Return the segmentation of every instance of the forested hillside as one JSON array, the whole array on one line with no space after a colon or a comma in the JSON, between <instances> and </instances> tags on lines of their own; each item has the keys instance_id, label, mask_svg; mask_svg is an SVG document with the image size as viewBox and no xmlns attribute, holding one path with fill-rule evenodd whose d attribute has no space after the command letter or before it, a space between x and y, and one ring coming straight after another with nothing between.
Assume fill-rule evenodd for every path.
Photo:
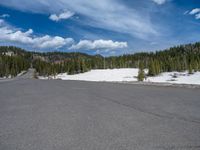
<instances>
[{"instance_id":1,"label":"forested hillside","mask_svg":"<svg viewBox=\"0 0 200 150\"><path fill-rule=\"evenodd\" d=\"M13 47L0 47L0 77L9 77L9 76L13 77L20 73L21 71L26 70L30 67L31 55L31 53L29 53L19 48Z\"/></svg>"},{"instance_id":2,"label":"forested hillside","mask_svg":"<svg viewBox=\"0 0 200 150\"><path fill-rule=\"evenodd\" d=\"M191 73L200 70L200 43L194 43L196 44L180 45L182 46L173 47L167 50L147 53L147 52L132 54L128 55L107 57L105 58L100 55L93 56L81 53L72 53L54 52L42 53L34 52L30 52L14 47L6 47L4 46L0 47L0 77L2 77L10 75L14 76L23 70L27 70L31 66L35 68L39 75L47 76L48 75L55 75L59 73L67 72L69 74L73 74L80 73L88 71L92 69L115 68L136 68L140 67L141 71L145 68L149 69L148 76L154 76L162 72L179 71L183 71L187 70Z\"/></svg>"}]
</instances>

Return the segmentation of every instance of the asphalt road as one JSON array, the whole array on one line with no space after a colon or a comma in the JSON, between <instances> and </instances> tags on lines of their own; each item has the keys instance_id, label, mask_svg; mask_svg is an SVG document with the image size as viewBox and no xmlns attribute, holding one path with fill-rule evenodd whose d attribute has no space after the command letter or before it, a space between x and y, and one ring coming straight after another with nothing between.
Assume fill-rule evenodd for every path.
<instances>
[{"instance_id":1,"label":"asphalt road","mask_svg":"<svg viewBox=\"0 0 200 150\"><path fill-rule=\"evenodd\" d=\"M16 79L14 80L23 79L32 79L34 77L35 69L31 68L29 69L28 70L25 74L24 74L13 79Z\"/></svg>"},{"instance_id":2,"label":"asphalt road","mask_svg":"<svg viewBox=\"0 0 200 150\"><path fill-rule=\"evenodd\" d=\"M138 85L133 85L109 83L102 83L71 81L49 80L20 79L7 82L0 82L0 150L200 150L200 89L190 89L171 87L162 87Z\"/></svg>"},{"instance_id":3,"label":"asphalt road","mask_svg":"<svg viewBox=\"0 0 200 150\"><path fill-rule=\"evenodd\" d=\"M0 82L6 82L19 80L26 79L33 79L34 77L35 69L31 68L26 71L23 71L21 74L14 78L5 78L7 79L0 78Z\"/></svg>"}]
</instances>

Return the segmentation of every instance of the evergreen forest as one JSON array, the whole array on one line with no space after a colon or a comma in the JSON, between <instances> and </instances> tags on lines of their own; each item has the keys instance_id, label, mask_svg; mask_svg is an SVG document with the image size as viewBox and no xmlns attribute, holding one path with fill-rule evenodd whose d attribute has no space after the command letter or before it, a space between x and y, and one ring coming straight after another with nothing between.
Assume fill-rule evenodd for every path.
<instances>
[{"instance_id":1,"label":"evergreen forest","mask_svg":"<svg viewBox=\"0 0 200 150\"><path fill-rule=\"evenodd\" d=\"M131 68L140 68L139 75L139 80L141 80L145 77L143 69L148 69L148 76L155 76L163 72L179 71L179 72L188 70L191 75L193 72L200 71L200 43L195 43L193 44L182 45L170 48L166 50L159 51L153 52L143 52L132 54L117 56L104 57L100 55L90 55L82 53L77 52L77 53L53 52L48 52L44 53L28 51L12 46L0 46L0 77L6 77L11 76L13 77L20 73L21 71L26 70L31 67L35 68L38 75L46 76L53 75L66 72L69 74L73 74L82 73L94 69Z\"/></svg>"}]
</instances>

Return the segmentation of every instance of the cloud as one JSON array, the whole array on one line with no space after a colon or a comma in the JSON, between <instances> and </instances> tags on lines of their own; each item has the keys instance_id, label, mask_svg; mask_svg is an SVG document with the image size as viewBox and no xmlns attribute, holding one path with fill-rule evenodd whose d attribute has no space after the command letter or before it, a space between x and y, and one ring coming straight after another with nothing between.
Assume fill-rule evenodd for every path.
<instances>
[{"instance_id":1,"label":"cloud","mask_svg":"<svg viewBox=\"0 0 200 150\"><path fill-rule=\"evenodd\" d=\"M58 21L71 18L74 14L74 13L70 11L66 11L58 15L55 14L51 14L49 17L50 20L58 22Z\"/></svg>"},{"instance_id":2,"label":"cloud","mask_svg":"<svg viewBox=\"0 0 200 150\"><path fill-rule=\"evenodd\" d=\"M194 9L188 13L191 15L194 15L200 12L200 8L196 8Z\"/></svg>"},{"instance_id":3,"label":"cloud","mask_svg":"<svg viewBox=\"0 0 200 150\"><path fill-rule=\"evenodd\" d=\"M155 36L159 35L157 31L156 23L152 23L151 15L147 12L143 12L137 9L137 7L133 8L128 6L125 2L117 0L72 0L74 1L66 0L56 0L56 4L54 0L36 0L32 1L22 0L1 0L0 5L6 6L25 11L32 12L36 13L53 14L51 18L55 18L53 19L58 21L59 15L54 15L57 13L61 10L69 10L81 16L83 16L84 20L82 20L81 24L112 31L124 34L128 34L134 37L142 39L149 39L149 37Z\"/></svg>"},{"instance_id":4,"label":"cloud","mask_svg":"<svg viewBox=\"0 0 200 150\"><path fill-rule=\"evenodd\" d=\"M3 25L4 21L3 19L0 19L0 26Z\"/></svg>"},{"instance_id":5,"label":"cloud","mask_svg":"<svg viewBox=\"0 0 200 150\"><path fill-rule=\"evenodd\" d=\"M161 5L165 3L166 3L167 0L151 0L154 2L159 5Z\"/></svg>"},{"instance_id":6,"label":"cloud","mask_svg":"<svg viewBox=\"0 0 200 150\"><path fill-rule=\"evenodd\" d=\"M115 42L111 40L97 40L93 41L87 40L81 40L80 42L76 44L71 46L69 49L74 50L81 50L79 49L88 50L95 50L99 49L98 50L102 49L106 50L104 49L116 49L127 48L128 46L127 42L119 42L117 41Z\"/></svg>"},{"instance_id":7,"label":"cloud","mask_svg":"<svg viewBox=\"0 0 200 150\"><path fill-rule=\"evenodd\" d=\"M52 48L53 49L57 49L71 44L75 41L71 38L65 38L57 36L51 36L47 35L39 37L33 35L33 30L31 29L25 32L18 30L13 29L6 26L0 26L0 39L1 43L2 41L6 42L17 43L28 46L33 48L44 49Z\"/></svg>"},{"instance_id":8,"label":"cloud","mask_svg":"<svg viewBox=\"0 0 200 150\"><path fill-rule=\"evenodd\" d=\"M187 15L190 11L188 10L184 12L183 15Z\"/></svg>"},{"instance_id":9,"label":"cloud","mask_svg":"<svg viewBox=\"0 0 200 150\"><path fill-rule=\"evenodd\" d=\"M49 36L51 35L38 36L34 35L34 33L32 29L30 29L26 31L22 31L13 27L12 27L8 24L2 19L0 19L0 42L3 42L15 44L19 44L23 46L26 46L33 49L40 49L42 50L51 49L53 50L65 47L66 49L73 50L111 50L116 49L127 48L128 46L127 42L121 42L109 40L97 40L93 41L87 40L80 40L76 45L73 38L65 38L58 36Z\"/></svg>"},{"instance_id":10,"label":"cloud","mask_svg":"<svg viewBox=\"0 0 200 150\"><path fill-rule=\"evenodd\" d=\"M194 15L197 20L200 19L200 8L196 8L192 10L188 13L191 15Z\"/></svg>"},{"instance_id":11,"label":"cloud","mask_svg":"<svg viewBox=\"0 0 200 150\"><path fill-rule=\"evenodd\" d=\"M197 19L200 19L200 13L199 13L195 15L196 20Z\"/></svg>"},{"instance_id":12,"label":"cloud","mask_svg":"<svg viewBox=\"0 0 200 150\"><path fill-rule=\"evenodd\" d=\"M52 37L48 35L42 37L40 37L33 39L34 46L39 48L42 49L51 48L56 49L66 46L70 45L75 41L71 38L65 38L58 36Z\"/></svg>"},{"instance_id":13,"label":"cloud","mask_svg":"<svg viewBox=\"0 0 200 150\"><path fill-rule=\"evenodd\" d=\"M2 14L1 16L0 14L0 18L7 18L11 16L8 14Z\"/></svg>"}]
</instances>

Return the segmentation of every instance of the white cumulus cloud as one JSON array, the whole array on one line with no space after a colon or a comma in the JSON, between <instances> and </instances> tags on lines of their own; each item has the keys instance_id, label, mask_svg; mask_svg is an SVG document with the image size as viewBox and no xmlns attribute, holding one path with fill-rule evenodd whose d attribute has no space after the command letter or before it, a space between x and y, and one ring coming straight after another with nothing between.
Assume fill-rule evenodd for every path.
<instances>
[{"instance_id":1,"label":"white cumulus cloud","mask_svg":"<svg viewBox=\"0 0 200 150\"><path fill-rule=\"evenodd\" d=\"M52 36L48 35L40 36L35 35L32 29L30 29L26 31L22 31L18 29L16 29L8 24L2 19L0 19L0 42L4 42L14 44L19 44L23 46L26 46L30 48L37 49L45 50L46 49L51 49L53 50L65 47L66 49L75 50L112 50L116 49L127 48L128 46L127 42L121 42L109 40L101 40L103 39L91 41L92 40L81 40L77 43L75 45L74 39L70 38L65 38L58 36Z\"/></svg>"},{"instance_id":2,"label":"white cumulus cloud","mask_svg":"<svg viewBox=\"0 0 200 150\"><path fill-rule=\"evenodd\" d=\"M42 49L45 48L56 48L56 49L60 48L64 46L70 45L75 41L71 38L65 38L58 36L52 37L48 35L45 36L37 38L34 39L35 44L36 42L37 47L42 48Z\"/></svg>"},{"instance_id":3,"label":"white cumulus cloud","mask_svg":"<svg viewBox=\"0 0 200 150\"><path fill-rule=\"evenodd\" d=\"M151 0L154 2L159 5L161 5L165 3L166 3L167 0Z\"/></svg>"},{"instance_id":4,"label":"white cumulus cloud","mask_svg":"<svg viewBox=\"0 0 200 150\"><path fill-rule=\"evenodd\" d=\"M74 12L69 11L65 11L65 12L58 14L60 15L53 14L52 13L49 17L50 20L58 22L56 21L58 21L71 18L74 14Z\"/></svg>"},{"instance_id":5,"label":"white cumulus cloud","mask_svg":"<svg viewBox=\"0 0 200 150\"><path fill-rule=\"evenodd\" d=\"M102 40L89 41L91 40L82 40L78 43L71 46L69 49L76 50L82 49L89 50L104 49L116 49L127 48L128 46L127 42L121 42L115 41L115 42L111 40L104 40L100 39Z\"/></svg>"},{"instance_id":6,"label":"white cumulus cloud","mask_svg":"<svg viewBox=\"0 0 200 150\"><path fill-rule=\"evenodd\" d=\"M194 15L196 19L200 19L200 8L196 8L192 10L188 13L191 15Z\"/></svg>"},{"instance_id":7,"label":"white cumulus cloud","mask_svg":"<svg viewBox=\"0 0 200 150\"><path fill-rule=\"evenodd\" d=\"M28 46L34 48L45 49L49 48L56 49L60 48L64 46L70 45L75 41L71 38L65 38L57 36L51 36L47 35L39 37L33 35L33 30L31 29L25 32L18 30L13 29L6 26L0 26L0 42L6 42L17 43Z\"/></svg>"},{"instance_id":8,"label":"white cumulus cloud","mask_svg":"<svg viewBox=\"0 0 200 150\"><path fill-rule=\"evenodd\" d=\"M191 10L189 14L192 15L194 15L200 12L200 8L196 8L192 10L192 12Z\"/></svg>"}]
</instances>

